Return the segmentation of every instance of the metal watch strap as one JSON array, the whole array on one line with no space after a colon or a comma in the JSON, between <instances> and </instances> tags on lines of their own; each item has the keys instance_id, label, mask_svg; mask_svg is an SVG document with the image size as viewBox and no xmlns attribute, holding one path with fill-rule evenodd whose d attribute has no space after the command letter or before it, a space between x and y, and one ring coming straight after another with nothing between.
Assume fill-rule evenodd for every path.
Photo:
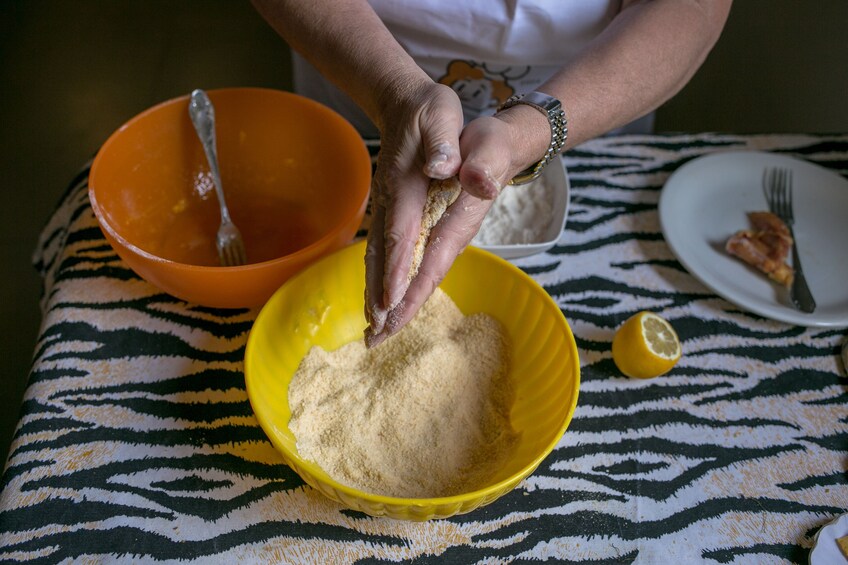
<instances>
[{"instance_id":1,"label":"metal watch strap","mask_svg":"<svg viewBox=\"0 0 848 565\"><path fill-rule=\"evenodd\" d=\"M508 184L517 185L529 183L540 176L545 166L560 154L567 138L567 121L560 101L553 97L537 91L513 95L498 108L497 113L518 104L525 104L538 110L547 117L551 130L551 139L550 144L545 154L540 161L517 174Z\"/></svg>"}]
</instances>

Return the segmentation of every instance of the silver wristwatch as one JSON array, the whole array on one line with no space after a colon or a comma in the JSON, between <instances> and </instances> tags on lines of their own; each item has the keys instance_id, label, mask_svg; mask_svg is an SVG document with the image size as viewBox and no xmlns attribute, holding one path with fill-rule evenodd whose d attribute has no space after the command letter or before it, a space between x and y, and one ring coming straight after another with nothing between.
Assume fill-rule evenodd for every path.
<instances>
[{"instance_id":1,"label":"silver wristwatch","mask_svg":"<svg viewBox=\"0 0 848 565\"><path fill-rule=\"evenodd\" d=\"M498 112L519 104L524 104L537 109L547 117L551 130L551 139L549 147L541 160L516 175L508 184L519 185L528 183L539 177L543 169L549 162L558 157L564 146L567 138L567 122L560 100L540 92L534 91L529 93L513 95L502 104L497 110Z\"/></svg>"}]
</instances>

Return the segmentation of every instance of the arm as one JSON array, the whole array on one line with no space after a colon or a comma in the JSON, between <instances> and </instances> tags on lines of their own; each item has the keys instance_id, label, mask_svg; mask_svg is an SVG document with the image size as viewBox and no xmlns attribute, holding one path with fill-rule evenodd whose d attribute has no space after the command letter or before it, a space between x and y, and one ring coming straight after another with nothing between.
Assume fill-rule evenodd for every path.
<instances>
[{"instance_id":1,"label":"arm","mask_svg":"<svg viewBox=\"0 0 848 565\"><path fill-rule=\"evenodd\" d=\"M626 124L654 110L674 95L690 80L717 41L730 10L731 0L624 0L622 9L607 28L573 61L562 68L538 89L559 99L566 113L569 133L566 149ZM498 119L506 125L479 120L464 134L463 145L470 151L463 164L462 181L483 177L493 178L501 186L517 172L537 161L547 148L550 141L550 130L543 116L532 108L520 105L499 114ZM506 144L493 141L495 136L510 139ZM488 192L496 191L500 186L490 186Z\"/></svg>"},{"instance_id":2,"label":"arm","mask_svg":"<svg viewBox=\"0 0 848 565\"><path fill-rule=\"evenodd\" d=\"M443 179L456 175L460 165L459 137L463 125L462 110L458 97L449 87L433 82L395 40L365 0L253 0L259 12L288 43L356 102L380 129L381 149L372 185L372 221L366 253L366 313L372 337L380 335L391 311L399 307L409 285L408 277L431 177ZM398 320L397 310L413 315L422 301L397 309L391 320ZM372 346L389 335L382 334L369 341ZM457 219L469 216L469 212L458 212ZM478 210L480 227L485 211ZM465 223L477 222L466 218Z\"/></svg>"},{"instance_id":3,"label":"arm","mask_svg":"<svg viewBox=\"0 0 848 565\"><path fill-rule=\"evenodd\" d=\"M334 2L315 0L307 2L300 0L252 0L255 7L271 26L292 48L300 53L326 77L347 93L379 127L382 120L382 105L402 98L412 91L412 85L428 81L427 77L394 39L365 0L339 0Z\"/></svg>"},{"instance_id":4,"label":"arm","mask_svg":"<svg viewBox=\"0 0 848 565\"><path fill-rule=\"evenodd\" d=\"M566 149L623 125L655 109L681 89L697 70L717 40L729 12L731 0L624 0L622 10L605 30L574 61L564 66L538 89L559 99L565 108L569 133ZM465 191L452 209L469 210L468 216L450 215L434 228L430 238L441 242L438 250L428 248L418 275L407 290L403 301L411 306L390 317L387 332L391 334L406 323L439 283L455 258L475 235L491 202L512 177L540 159L550 144L550 126L540 112L524 105L517 105L493 117L478 118L466 126L461 135L460 144L463 157L459 178Z\"/></svg>"},{"instance_id":5,"label":"arm","mask_svg":"<svg viewBox=\"0 0 848 565\"><path fill-rule=\"evenodd\" d=\"M569 112L575 145L629 122L655 109L674 95L689 81L703 62L719 37L730 10L731 0L625 0L622 11L577 61L557 73L545 86L560 95Z\"/></svg>"},{"instance_id":6,"label":"arm","mask_svg":"<svg viewBox=\"0 0 848 565\"><path fill-rule=\"evenodd\" d=\"M382 147L372 189L372 222L366 255L366 311L373 345L399 330L417 311L474 235L497 194L510 178L540 158L550 142L550 129L542 114L521 104L495 116L477 119L462 130L461 106L452 90L429 79L399 45L364 0L313 1L283 0L253 0L259 10L283 38L362 107L381 131ZM610 25L576 60L563 68L538 89L561 99L569 122L568 148L624 124L658 107L690 79L718 38L732 0L623 0L623 9ZM464 191L430 236L439 245L428 245L418 276L409 284L406 278L423 210L429 178L446 178L459 173Z\"/></svg>"}]
</instances>

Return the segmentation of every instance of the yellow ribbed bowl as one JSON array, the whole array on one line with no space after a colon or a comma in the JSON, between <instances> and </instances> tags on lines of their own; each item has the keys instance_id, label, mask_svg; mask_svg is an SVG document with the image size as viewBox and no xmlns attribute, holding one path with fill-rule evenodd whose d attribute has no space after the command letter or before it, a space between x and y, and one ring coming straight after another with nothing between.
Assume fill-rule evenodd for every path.
<instances>
[{"instance_id":1,"label":"yellow ribbed bowl","mask_svg":"<svg viewBox=\"0 0 848 565\"><path fill-rule=\"evenodd\" d=\"M286 461L308 484L345 506L373 515L412 520L442 518L470 511L496 500L533 472L557 444L573 416L579 389L579 359L573 335L558 306L536 282L509 262L487 252L471 247L458 257L441 286L466 315L483 311L500 320L510 335L513 346L511 376L517 394L510 420L521 438L506 466L496 472L492 480L465 494L439 498L406 499L383 496L354 489L332 480L320 467L298 456L294 434L288 428L290 413L287 397L288 385L302 358L314 344L329 350L361 338L364 327L364 241L349 246L321 260L287 281L263 307L250 333L245 354L245 377L248 396L261 427Z\"/></svg>"}]
</instances>

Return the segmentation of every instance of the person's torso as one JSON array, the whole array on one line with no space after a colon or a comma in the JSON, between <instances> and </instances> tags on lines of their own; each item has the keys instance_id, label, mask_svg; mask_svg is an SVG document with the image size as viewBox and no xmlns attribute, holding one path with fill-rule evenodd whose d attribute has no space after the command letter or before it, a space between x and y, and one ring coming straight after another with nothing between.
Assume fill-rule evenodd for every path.
<instances>
[{"instance_id":1,"label":"person's torso","mask_svg":"<svg viewBox=\"0 0 848 565\"><path fill-rule=\"evenodd\" d=\"M490 114L512 94L534 90L564 64L573 58L604 29L620 10L621 0L369 0L370 4L400 44L431 78L453 88L461 100L466 121L482 115ZM357 107L339 91L321 80L317 72L301 59L295 58L295 86L303 93L333 107L353 122L362 131L374 128Z\"/></svg>"},{"instance_id":2,"label":"person's torso","mask_svg":"<svg viewBox=\"0 0 848 565\"><path fill-rule=\"evenodd\" d=\"M401 45L432 78L454 88L462 102L466 120L492 112L512 94L534 90L566 62L570 60L606 27L620 9L621 0L369 0L371 5Z\"/></svg>"}]
</instances>

